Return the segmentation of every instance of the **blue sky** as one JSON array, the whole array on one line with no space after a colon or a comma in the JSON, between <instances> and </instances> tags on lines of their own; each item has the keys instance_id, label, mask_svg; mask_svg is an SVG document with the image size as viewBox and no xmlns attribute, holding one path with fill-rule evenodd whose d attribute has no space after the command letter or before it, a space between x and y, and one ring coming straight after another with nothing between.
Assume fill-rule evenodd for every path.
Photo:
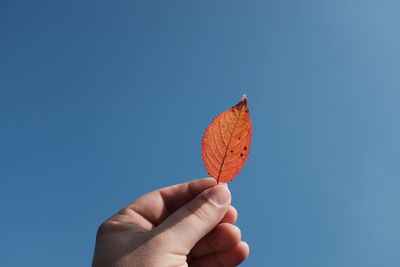
<instances>
[{"instance_id":1,"label":"blue sky","mask_svg":"<svg viewBox=\"0 0 400 267\"><path fill-rule=\"evenodd\" d=\"M230 185L243 237L251 246L251 256L242 266L313 267L388 267L400 265L400 193L400 104L400 2L395 0L277 1L0 1L0 184L1 266L88 266L91 260L96 229L99 223L132 200L153 189L207 176L201 161L200 145L202 134L213 117L238 102L243 93L247 94L254 127L252 150L243 171Z\"/></svg>"}]
</instances>

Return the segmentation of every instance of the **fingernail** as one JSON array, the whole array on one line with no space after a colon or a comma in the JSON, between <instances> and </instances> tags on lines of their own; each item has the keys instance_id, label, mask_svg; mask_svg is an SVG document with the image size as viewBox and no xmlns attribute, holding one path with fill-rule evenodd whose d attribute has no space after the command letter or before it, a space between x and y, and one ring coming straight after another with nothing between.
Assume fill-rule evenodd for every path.
<instances>
[{"instance_id":1,"label":"fingernail","mask_svg":"<svg viewBox=\"0 0 400 267\"><path fill-rule=\"evenodd\" d=\"M204 195L205 195L205 197L213 202L217 205L222 205L228 203L231 198L231 195L229 189L225 186L221 185L217 185L212 188L206 191Z\"/></svg>"}]
</instances>

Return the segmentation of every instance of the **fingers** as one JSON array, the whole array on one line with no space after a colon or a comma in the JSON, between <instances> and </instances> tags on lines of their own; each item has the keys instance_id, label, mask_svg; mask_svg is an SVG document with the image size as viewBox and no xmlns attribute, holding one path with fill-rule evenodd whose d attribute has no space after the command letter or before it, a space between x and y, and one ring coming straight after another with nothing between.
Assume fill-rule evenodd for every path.
<instances>
[{"instance_id":1,"label":"fingers","mask_svg":"<svg viewBox=\"0 0 400 267\"><path fill-rule=\"evenodd\" d=\"M182 207L171 215L158 227L154 231L154 235L158 238L157 242L167 242L169 245L174 244L176 250L188 254L195 244L213 229L220 222L227 212L230 206L231 196L228 187L221 185L217 185L205 191L187 204Z\"/></svg>"},{"instance_id":2,"label":"fingers","mask_svg":"<svg viewBox=\"0 0 400 267\"><path fill-rule=\"evenodd\" d=\"M248 257L249 253L249 249L248 244L242 241L234 247L230 249L225 251L221 251L206 255L202 257L197 258L188 265L191 267L233 267L238 265L244 261Z\"/></svg>"},{"instance_id":3,"label":"fingers","mask_svg":"<svg viewBox=\"0 0 400 267\"><path fill-rule=\"evenodd\" d=\"M236 209L232 206L230 206L227 212L221 221L221 223L228 223L232 224L236 223L237 217L238 217L238 213Z\"/></svg>"},{"instance_id":4,"label":"fingers","mask_svg":"<svg viewBox=\"0 0 400 267\"><path fill-rule=\"evenodd\" d=\"M241 235L240 229L236 226L232 224L226 223L221 223L214 228L210 233L200 240L192 250L191 255L196 258L219 251L225 251L235 247L240 243Z\"/></svg>"},{"instance_id":5,"label":"fingers","mask_svg":"<svg viewBox=\"0 0 400 267\"><path fill-rule=\"evenodd\" d=\"M213 178L204 178L185 183L171 186L151 192L135 200L109 219L109 220L126 224L133 224L138 225L148 230L151 230L165 220L169 215L194 198L199 194L205 190L216 185L216 180Z\"/></svg>"}]
</instances>

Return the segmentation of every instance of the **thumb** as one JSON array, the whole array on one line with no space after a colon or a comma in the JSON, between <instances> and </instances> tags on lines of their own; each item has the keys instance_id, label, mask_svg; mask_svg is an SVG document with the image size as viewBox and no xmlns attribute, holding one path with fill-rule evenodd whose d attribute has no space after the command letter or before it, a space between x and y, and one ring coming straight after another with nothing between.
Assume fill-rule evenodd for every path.
<instances>
[{"instance_id":1,"label":"thumb","mask_svg":"<svg viewBox=\"0 0 400 267\"><path fill-rule=\"evenodd\" d=\"M161 224L155 230L162 236L161 239L171 248L178 249L187 253L193 248L196 243L216 226L222 219L226 213L231 203L231 195L227 185L217 185L204 191L191 201L179 209L170 216Z\"/></svg>"}]
</instances>

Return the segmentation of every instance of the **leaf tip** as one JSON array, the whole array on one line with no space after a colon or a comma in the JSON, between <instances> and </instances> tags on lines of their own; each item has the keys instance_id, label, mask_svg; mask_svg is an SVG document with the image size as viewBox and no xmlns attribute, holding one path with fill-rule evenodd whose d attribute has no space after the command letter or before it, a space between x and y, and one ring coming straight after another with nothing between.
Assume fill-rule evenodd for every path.
<instances>
[{"instance_id":1,"label":"leaf tip","mask_svg":"<svg viewBox=\"0 0 400 267\"><path fill-rule=\"evenodd\" d=\"M243 94L242 98L240 102L241 102L246 104L247 102L247 98L246 94Z\"/></svg>"}]
</instances>

